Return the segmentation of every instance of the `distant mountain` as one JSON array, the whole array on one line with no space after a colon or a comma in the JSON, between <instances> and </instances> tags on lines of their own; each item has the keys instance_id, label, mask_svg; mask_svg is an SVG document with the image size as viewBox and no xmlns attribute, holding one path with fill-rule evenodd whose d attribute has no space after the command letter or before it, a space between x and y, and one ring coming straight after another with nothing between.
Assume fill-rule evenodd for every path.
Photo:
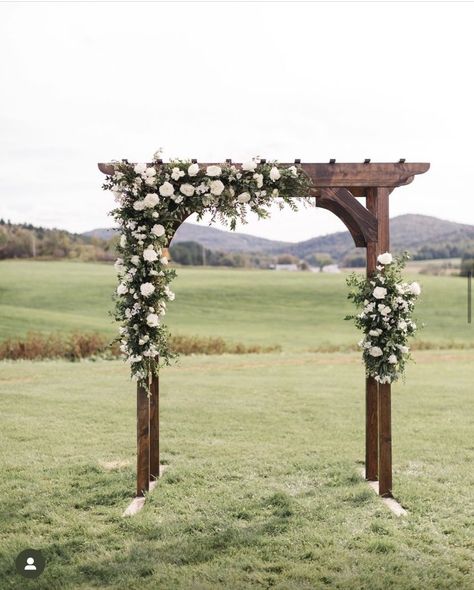
<instances>
[{"instance_id":1,"label":"distant mountain","mask_svg":"<svg viewBox=\"0 0 474 590\"><path fill-rule=\"evenodd\" d=\"M296 243L270 240L242 233L226 231L210 227L184 223L178 230L173 240L173 244L185 241L198 242L208 249L226 252L236 252L276 254L288 253L303 258L317 252L330 254L335 260L341 260L361 250L355 248L350 234L346 231L320 236ZM462 224L424 215L407 214L391 218L390 230L391 248L394 252L408 250L417 257L426 258L442 258L461 255L458 252L474 248L474 225ZM110 239L116 232L112 229L97 229L85 233L83 236Z\"/></svg>"}]
</instances>

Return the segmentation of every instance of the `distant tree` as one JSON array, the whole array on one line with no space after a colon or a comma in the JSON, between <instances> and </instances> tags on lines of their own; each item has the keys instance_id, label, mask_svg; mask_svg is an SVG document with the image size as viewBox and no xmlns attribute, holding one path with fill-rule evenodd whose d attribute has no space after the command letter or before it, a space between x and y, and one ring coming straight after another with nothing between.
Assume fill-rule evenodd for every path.
<instances>
[{"instance_id":1,"label":"distant tree","mask_svg":"<svg viewBox=\"0 0 474 590\"><path fill-rule=\"evenodd\" d=\"M354 253L356 254L352 254L345 256L341 262L341 266L349 268L358 268L366 266L366 257L364 254L360 254Z\"/></svg>"},{"instance_id":2,"label":"distant tree","mask_svg":"<svg viewBox=\"0 0 474 590\"><path fill-rule=\"evenodd\" d=\"M282 254L277 257L277 263L280 264L299 264L300 261L299 258L293 255L287 253L283 254Z\"/></svg>"},{"instance_id":3,"label":"distant tree","mask_svg":"<svg viewBox=\"0 0 474 590\"><path fill-rule=\"evenodd\" d=\"M327 265L334 264L334 261L330 254L324 253L320 253L316 252L305 257L306 262L311 266L316 267L321 269Z\"/></svg>"}]
</instances>

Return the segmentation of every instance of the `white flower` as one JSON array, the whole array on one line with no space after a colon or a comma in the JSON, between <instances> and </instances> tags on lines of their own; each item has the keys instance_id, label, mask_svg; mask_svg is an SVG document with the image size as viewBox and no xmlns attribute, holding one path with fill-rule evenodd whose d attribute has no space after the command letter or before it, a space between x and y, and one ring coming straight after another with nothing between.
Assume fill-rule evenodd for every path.
<instances>
[{"instance_id":1,"label":"white flower","mask_svg":"<svg viewBox=\"0 0 474 590\"><path fill-rule=\"evenodd\" d=\"M224 184L219 180L215 180L210 183L210 191L213 195L217 196L221 195L225 188Z\"/></svg>"},{"instance_id":2,"label":"white flower","mask_svg":"<svg viewBox=\"0 0 474 590\"><path fill-rule=\"evenodd\" d=\"M379 329L372 329L374 330L370 330L369 333L370 336L374 336L376 337L380 335L382 331Z\"/></svg>"},{"instance_id":3,"label":"white flower","mask_svg":"<svg viewBox=\"0 0 474 590\"><path fill-rule=\"evenodd\" d=\"M168 258L164 256L160 258L160 262L161 264L166 266L167 264L168 266Z\"/></svg>"},{"instance_id":4,"label":"white flower","mask_svg":"<svg viewBox=\"0 0 474 590\"><path fill-rule=\"evenodd\" d=\"M146 297L150 296L155 290L155 288L153 284L148 282L149 283L143 283L140 287L140 291L143 296Z\"/></svg>"},{"instance_id":5,"label":"white flower","mask_svg":"<svg viewBox=\"0 0 474 590\"><path fill-rule=\"evenodd\" d=\"M396 356L396 355L393 354L389 356L388 361L391 364L397 364L398 360Z\"/></svg>"},{"instance_id":6,"label":"white flower","mask_svg":"<svg viewBox=\"0 0 474 590\"><path fill-rule=\"evenodd\" d=\"M387 293L387 289L382 287L376 287L373 292L373 296L377 299L384 299Z\"/></svg>"},{"instance_id":7,"label":"white flower","mask_svg":"<svg viewBox=\"0 0 474 590\"><path fill-rule=\"evenodd\" d=\"M378 304L378 309L381 315L386 316L391 312L391 308L382 304Z\"/></svg>"},{"instance_id":8,"label":"white flower","mask_svg":"<svg viewBox=\"0 0 474 590\"><path fill-rule=\"evenodd\" d=\"M120 283L117 288L117 294L119 295L123 295L127 293L128 291L128 289L126 285L122 283Z\"/></svg>"},{"instance_id":9,"label":"white flower","mask_svg":"<svg viewBox=\"0 0 474 590\"><path fill-rule=\"evenodd\" d=\"M158 255L156 251L154 250L153 246L148 246L143 252L143 257L146 261L150 262L154 262L158 259Z\"/></svg>"},{"instance_id":10,"label":"white flower","mask_svg":"<svg viewBox=\"0 0 474 590\"><path fill-rule=\"evenodd\" d=\"M156 237L160 237L164 235L165 233L165 229L163 225L159 224L156 224L152 227L151 232L151 233L155 235Z\"/></svg>"},{"instance_id":11,"label":"white flower","mask_svg":"<svg viewBox=\"0 0 474 590\"><path fill-rule=\"evenodd\" d=\"M382 356L383 353L380 347L375 346L371 348L370 347L369 353L371 356L376 357Z\"/></svg>"},{"instance_id":12,"label":"white flower","mask_svg":"<svg viewBox=\"0 0 474 590\"><path fill-rule=\"evenodd\" d=\"M220 176L222 171L220 166L212 165L210 166L208 166L206 170L206 174L211 177L213 177Z\"/></svg>"},{"instance_id":13,"label":"white flower","mask_svg":"<svg viewBox=\"0 0 474 590\"><path fill-rule=\"evenodd\" d=\"M263 175L258 173L257 173L253 175L253 178L256 180L257 188L262 188L263 184Z\"/></svg>"},{"instance_id":14,"label":"white flower","mask_svg":"<svg viewBox=\"0 0 474 590\"><path fill-rule=\"evenodd\" d=\"M168 299L168 300L173 301L175 298L175 293L171 291L171 289L166 285L164 289L165 294Z\"/></svg>"},{"instance_id":15,"label":"white flower","mask_svg":"<svg viewBox=\"0 0 474 590\"><path fill-rule=\"evenodd\" d=\"M149 327L157 327L159 324L159 316L155 313L151 313L147 315L146 321Z\"/></svg>"},{"instance_id":16,"label":"white flower","mask_svg":"<svg viewBox=\"0 0 474 590\"><path fill-rule=\"evenodd\" d=\"M170 197L174 192L174 188L172 184L166 181L160 186L159 191L160 195L166 197Z\"/></svg>"},{"instance_id":17,"label":"white flower","mask_svg":"<svg viewBox=\"0 0 474 590\"><path fill-rule=\"evenodd\" d=\"M159 203L159 198L157 194L153 193L148 193L144 199L143 198L144 207L151 208L155 206Z\"/></svg>"},{"instance_id":18,"label":"white flower","mask_svg":"<svg viewBox=\"0 0 474 590\"><path fill-rule=\"evenodd\" d=\"M270 171L270 179L274 181L276 181L280 179L281 175L279 169L275 166L273 166Z\"/></svg>"},{"instance_id":19,"label":"white flower","mask_svg":"<svg viewBox=\"0 0 474 590\"><path fill-rule=\"evenodd\" d=\"M277 197L279 196L279 190L277 189L273 189L272 194L272 196L276 198Z\"/></svg>"},{"instance_id":20,"label":"white flower","mask_svg":"<svg viewBox=\"0 0 474 590\"><path fill-rule=\"evenodd\" d=\"M240 203L246 203L250 201L251 197L249 193L248 192L244 192L240 194L239 194L237 198L237 201Z\"/></svg>"},{"instance_id":21,"label":"white flower","mask_svg":"<svg viewBox=\"0 0 474 590\"><path fill-rule=\"evenodd\" d=\"M123 233L120 238L120 246L124 249L127 243L126 237Z\"/></svg>"},{"instance_id":22,"label":"white flower","mask_svg":"<svg viewBox=\"0 0 474 590\"><path fill-rule=\"evenodd\" d=\"M377 257L377 261L381 264L383 265L387 265L392 263L393 259L392 255L388 252L384 252L386 253L381 254Z\"/></svg>"},{"instance_id":23,"label":"white flower","mask_svg":"<svg viewBox=\"0 0 474 590\"><path fill-rule=\"evenodd\" d=\"M156 174L156 169L153 167L147 167L145 171L145 176L149 178L154 177Z\"/></svg>"},{"instance_id":24,"label":"white flower","mask_svg":"<svg viewBox=\"0 0 474 590\"><path fill-rule=\"evenodd\" d=\"M142 356L140 355L134 355L130 356L129 359L128 359L130 363L135 364L133 363L138 363L142 360Z\"/></svg>"},{"instance_id":25,"label":"white flower","mask_svg":"<svg viewBox=\"0 0 474 590\"><path fill-rule=\"evenodd\" d=\"M144 209L145 208L145 204L144 200L139 200L134 202L133 207L135 210L140 211Z\"/></svg>"},{"instance_id":26,"label":"white flower","mask_svg":"<svg viewBox=\"0 0 474 590\"><path fill-rule=\"evenodd\" d=\"M122 272L123 270L123 262L124 262L122 258L117 258L117 259L114 264L114 267L117 272Z\"/></svg>"},{"instance_id":27,"label":"white flower","mask_svg":"<svg viewBox=\"0 0 474 590\"><path fill-rule=\"evenodd\" d=\"M242 170L247 171L253 171L255 170L257 166L257 161L256 163L253 159L252 161L249 161L242 164Z\"/></svg>"},{"instance_id":28,"label":"white flower","mask_svg":"<svg viewBox=\"0 0 474 590\"><path fill-rule=\"evenodd\" d=\"M194 195L195 190L194 186L188 183L186 183L180 186L180 192L186 196L190 197ZM217 182L221 182L219 181L214 181Z\"/></svg>"},{"instance_id":29,"label":"white flower","mask_svg":"<svg viewBox=\"0 0 474 590\"><path fill-rule=\"evenodd\" d=\"M398 323L398 329L405 331L407 328L407 322L404 320L400 320Z\"/></svg>"},{"instance_id":30,"label":"white flower","mask_svg":"<svg viewBox=\"0 0 474 590\"><path fill-rule=\"evenodd\" d=\"M410 291L413 295L417 296L421 294L421 288L419 284L420 283L414 282L410 284Z\"/></svg>"},{"instance_id":31,"label":"white flower","mask_svg":"<svg viewBox=\"0 0 474 590\"><path fill-rule=\"evenodd\" d=\"M185 175L184 171L180 170L178 167L174 167L172 170L171 178L172 176L173 180L177 180L176 181L180 178Z\"/></svg>"},{"instance_id":32,"label":"white flower","mask_svg":"<svg viewBox=\"0 0 474 590\"><path fill-rule=\"evenodd\" d=\"M180 195L172 195L171 198L176 204L180 204L184 199L184 197Z\"/></svg>"},{"instance_id":33,"label":"white flower","mask_svg":"<svg viewBox=\"0 0 474 590\"><path fill-rule=\"evenodd\" d=\"M397 346L401 352L405 354L409 352L409 347L402 345L397 345Z\"/></svg>"},{"instance_id":34,"label":"white flower","mask_svg":"<svg viewBox=\"0 0 474 590\"><path fill-rule=\"evenodd\" d=\"M146 170L147 168L146 163L139 163L134 166L134 172L137 174L143 174Z\"/></svg>"},{"instance_id":35,"label":"white flower","mask_svg":"<svg viewBox=\"0 0 474 590\"><path fill-rule=\"evenodd\" d=\"M139 256L135 255L133 256L132 256L130 260L133 265L138 266L140 262Z\"/></svg>"},{"instance_id":36,"label":"white flower","mask_svg":"<svg viewBox=\"0 0 474 590\"><path fill-rule=\"evenodd\" d=\"M297 170L296 166L292 166L287 169L292 173L292 175L295 177L299 176L298 175L298 168Z\"/></svg>"},{"instance_id":37,"label":"white flower","mask_svg":"<svg viewBox=\"0 0 474 590\"><path fill-rule=\"evenodd\" d=\"M192 163L188 168L188 174L191 178L192 177L197 175L199 171L199 167L197 163Z\"/></svg>"}]
</instances>

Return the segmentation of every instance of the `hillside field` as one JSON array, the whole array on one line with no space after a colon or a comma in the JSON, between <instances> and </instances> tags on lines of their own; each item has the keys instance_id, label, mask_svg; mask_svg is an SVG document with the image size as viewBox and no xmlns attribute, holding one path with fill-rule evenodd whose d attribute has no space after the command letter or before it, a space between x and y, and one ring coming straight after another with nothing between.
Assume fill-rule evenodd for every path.
<instances>
[{"instance_id":1,"label":"hillside field","mask_svg":"<svg viewBox=\"0 0 474 590\"><path fill-rule=\"evenodd\" d=\"M252 344L272 345L279 344L287 351L307 350L324 345L351 346L360 338L350 323L342 319L353 310L346 296L345 274L338 275L213 268L178 268L178 277L172 286L176 293L176 299L169 307L166 322L174 333L188 335L221 336L228 340ZM44 331L97 331L114 337L117 332L114 320L110 315L116 280L113 267L108 264L61 262L1 261L0 266L0 337L21 336L31 330ZM426 325L419 335L420 340L449 345L455 342L465 346L473 342L473 332L466 319L467 280L457 277L412 276L408 278L421 281L423 292L416 314L420 324Z\"/></svg>"},{"instance_id":2,"label":"hillside field","mask_svg":"<svg viewBox=\"0 0 474 590\"><path fill-rule=\"evenodd\" d=\"M0 472L0 588L7 590L85 590L109 588L120 590L219 590L224 589L327 590L470 590L474 587L473 558L474 447L472 439L474 356L472 329L465 320L466 281L453 277L418 277L424 288L418 316L428 325L420 337L446 347L456 342L462 349L415 351L416 363L408 368L406 381L393 385L393 435L394 495L409 513L397 519L361 478L364 456L364 377L359 352L314 353L310 348L327 343L348 347L360 338L354 328L342 319L350 310L343 275L181 268L175 286L177 300L170 305L169 325L176 333L212 335L246 343L282 344L282 353L185 357L161 373L161 460L168 468L139 515L125 519L120 516L135 492L135 388L122 361L0 362ZM31 330L96 330L114 336L115 328L107 314L116 280L111 265L55 262L8 261L0 263L0 335L20 336ZM43 551L47 569L37 580L25 580L13 570L16 554L28 546Z\"/></svg>"}]
</instances>

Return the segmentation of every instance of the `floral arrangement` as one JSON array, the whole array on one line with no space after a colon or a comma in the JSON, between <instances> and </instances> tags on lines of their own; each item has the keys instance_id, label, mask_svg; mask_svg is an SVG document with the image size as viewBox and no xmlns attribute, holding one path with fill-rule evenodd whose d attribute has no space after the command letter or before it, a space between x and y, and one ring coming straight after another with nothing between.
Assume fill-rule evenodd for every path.
<instances>
[{"instance_id":1,"label":"floral arrangement","mask_svg":"<svg viewBox=\"0 0 474 590\"><path fill-rule=\"evenodd\" d=\"M421 291L420 285L416 282L409 284L402 280L401 272L408 257L407 253L394 260L391 254L387 252L378 256L375 275L367 278L352 274L346 281L352 289L347 296L363 311L359 314L347 316L347 320L354 320L356 326L363 331L364 337L359 344L363 351L363 358L366 368L366 374L373 377L380 383L393 383L404 373L406 362L411 358L407 339L415 334L417 327L412 317L415 302Z\"/></svg>"},{"instance_id":2,"label":"floral arrangement","mask_svg":"<svg viewBox=\"0 0 474 590\"><path fill-rule=\"evenodd\" d=\"M269 207L275 202L282 208L286 203L295 211L297 198L308 201L310 180L297 165L284 166L256 158L238 167L230 163L201 167L195 162L178 159L162 164L161 152L157 152L152 163L131 164L126 161L114 162L114 173L107 176L103 188L113 191L118 206L111 213L120 227L119 257L115 264L119 279L117 290L116 318L120 323L121 352L130 363L132 376L148 390L150 377L174 356L168 344L168 332L163 322L168 303L176 297L169 286L176 273L170 268L164 251L180 224L191 214L197 213L199 219L206 213L211 213L212 217L230 225L234 230L238 220L245 222L247 212L252 211L261 218L268 217Z\"/></svg>"}]
</instances>

